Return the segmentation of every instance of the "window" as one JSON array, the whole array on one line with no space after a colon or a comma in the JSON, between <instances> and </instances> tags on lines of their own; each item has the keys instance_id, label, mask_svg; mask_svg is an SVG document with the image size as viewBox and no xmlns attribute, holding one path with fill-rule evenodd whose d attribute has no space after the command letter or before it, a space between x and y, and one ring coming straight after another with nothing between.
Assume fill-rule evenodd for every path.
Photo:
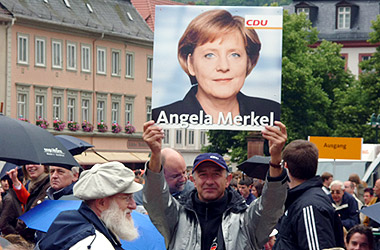
<instances>
[{"instance_id":1,"label":"window","mask_svg":"<svg viewBox=\"0 0 380 250\"><path fill-rule=\"evenodd\" d=\"M306 15L307 19L310 19L309 14L310 16L310 9L308 8L297 8L297 14L304 13Z\"/></svg>"},{"instance_id":2,"label":"window","mask_svg":"<svg viewBox=\"0 0 380 250\"><path fill-rule=\"evenodd\" d=\"M153 71L153 58L150 56L148 56L147 61L147 79L148 81L152 81Z\"/></svg>"},{"instance_id":3,"label":"window","mask_svg":"<svg viewBox=\"0 0 380 250\"><path fill-rule=\"evenodd\" d=\"M135 54L127 52L129 53L126 53L126 77L129 78L133 78L134 76L134 55Z\"/></svg>"},{"instance_id":4,"label":"window","mask_svg":"<svg viewBox=\"0 0 380 250\"><path fill-rule=\"evenodd\" d=\"M103 121L104 123L105 119L105 102L103 101L98 101L97 104L97 121L98 123Z\"/></svg>"},{"instance_id":5,"label":"window","mask_svg":"<svg viewBox=\"0 0 380 250\"><path fill-rule=\"evenodd\" d=\"M27 94L20 93L18 94L17 103L18 107L17 112L17 117L20 118L27 118L26 114L27 114L26 110L27 100Z\"/></svg>"},{"instance_id":6,"label":"window","mask_svg":"<svg viewBox=\"0 0 380 250\"><path fill-rule=\"evenodd\" d=\"M18 63L23 64L28 64L29 45L29 40L27 35L24 35L18 34L18 55Z\"/></svg>"},{"instance_id":7,"label":"window","mask_svg":"<svg viewBox=\"0 0 380 250\"><path fill-rule=\"evenodd\" d=\"M76 55L76 44L70 43L68 43L67 46L67 69L72 70L76 70L77 65L76 60L77 56Z\"/></svg>"},{"instance_id":8,"label":"window","mask_svg":"<svg viewBox=\"0 0 380 250\"><path fill-rule=\"evenodd\" d=\"M170 140L169 142L170 137L169 139L169 133L170 133L169 129L164 129L164 133L163 144L169 144Z\"/></svg>"},{"instance_id":9,"label":"window","mask_svg":"<svg viewBox=\"0 0 380 250\"><path fill-rule=\"evenodd\" d=\"M45 39L41 38L36 38L35 41L35 62L36 66L40 66L44 67L45 65L45 58L46 52L45 54L46 48L45 44Z\"/></svg>"},{"instance_id":10,"label":"window","mask_svg":"<svg viewBox=\"0 0 380 250\"><path fill-rule=\"evenodd\" d=\"M91 58L90 50L91 52L90 46L84 45L82 45L81 50L81 59L82 71L85 72L90 72Z\"/></svg>"},{"instance_id":11,"label":"window","mask_svg":"<svg viewBox=\"0 0 380 250\"><path fill-rule=\"evenodd\" d=\"M73 121L77 120L75 118L76 102L76 99L74 98L70 98L69 96L67 104L67 120L69 121Z\"/></svg>"},{"instance_id":12,"label":"window","mask_svg":"<svg viewBox=\"0 0 380 250\"><path fill-rule=\"evenodd\" d=\"M151 104L151 100L147 98L146 103L146 109L147 121L150 121L152 118L152 111Z\"/></svg>"},{"instance_id":13,"label":"window","mask_svg":"<svg viewBox=\"0 0 380 250\"><path fill-rule=\"evenodd\" d=\"M351 8L349 7L338 7L338 29L350 29L351 15Z\"/></svg>"},{"instance_id":14,"label":"window","mask_svg":"<svg viewBox=\"0 0 380 250\"><path fill-rule=\"evenodd\" d=\"M61 119L61 110L62 104L61 99L62 101L61 97L53 97L53 120L56 119Z\"/></svg>"},{"instance_id":15,"label":"window","mask_svg":"<svg viewBox=\"0 0 380 250\"><path fill-rule=\"evenodd\" d=\"M45 118L45 96L43 95L36 95L35 108L36 106L35 118L37 119L41 118Z\"/></svg>"},{"instance_id":16,"label":"window","mask_svg":"<svg viewBox=\"0 0 380 250\"><path fill-rule=\"evenodd\" d=\"M120 52L118 51L112 51L112 68L111 75L114 76L120 76Z\"/></svg>"},{"instance_id":17,"label":"window","mask_svg":"<svg viewBox=\"0 0 380 250\"><path fill-rule=\"evenodd\" d=\"M119 108L120 106L118 102L112 102L111 118L111 121L114 122L119 123Z\"/></svg>"},{"instance_id":18,"label":"window","mask_svg":"<svg viewBox=\"0 0 380 250\"><path fill-rule=\"evenodd\" d=\"M126 125L129 121L130 124L132 124L132 116L133 118L132 114L133 116L132 110L133 112L133 104L131 103L126 103L125 108L125 123Z\"/></svg>"},{"instance_id":19,"label":"window","mask_svg":"<svg viewBox=\"0 0 380 250\"><path fill-rule=\"evenodd\" d=\"M182 130L176 130L176 144L182 144Z\"/></svg>"},{"instance_id":20,"label":"window","mask_svg":"<svg viewBox=\"0 0 380 250\"><path fill-rule=\"evenodd\" d=\"M62 67L62 43L59 41L54 41L56 40L52 41L52 66L53 68L57 68L61 69Z\"/></svg>"},{"instance_id":21,"label":"window","mask_svg":"<svg viewBox=\"0 0 380 250\"><path fill-rule=\"evenodd\" d=\"M206 132L205 131L201 131L200 134L201 139L200 137L201 144L203 147L206 143Z\"/></svg>"},{"instance_id":22,"label":"window","mask_svg":"<svg viewBox=\"0 0 380 250\"><path fill-rule=\"evenodd\" d=\"M89 109L90 107L90 100L88 99L82 99L82 103L81 107L82 113L82 122L85 121L89 121L90 119L89 115L90 113Z\"/></svg>"},{"instance_id":23,"label":"window","mask_svg":"<svg viewBox=\"0 0 380 250\"><path fill-rule=\"evenodd\" d=\"M190 145L194 145L194 130L189 130L188 133L188 144Z\"/></svg>"},{"instance_id":24,"label":"window","mask_svg":"<svg viewBox=\"0 0 380 250\"><path fill-rule=\"evenodd\" d=\"M97 73L102 74L106 74L106 50L102 48L98 48L97 51Z\"/></svg>"}]
</instances>

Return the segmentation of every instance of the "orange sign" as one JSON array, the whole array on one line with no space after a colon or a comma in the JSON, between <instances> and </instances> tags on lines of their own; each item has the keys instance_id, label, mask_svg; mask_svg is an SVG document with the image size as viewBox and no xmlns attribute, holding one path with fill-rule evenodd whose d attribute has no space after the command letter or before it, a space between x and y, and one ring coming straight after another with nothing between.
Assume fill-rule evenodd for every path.
<instances>
[{"instance_id":1,"label":"orange sign","mask_svg":"<svg viewBox=\"0 0 380 250\"><path fill-rule=\"evenodd\" d=\"M314 143L317 147L319 151L319 158L340 159L361 160L362 147L363 139L361 138L337 137L325 137L309 136L309 141Z\"/></svg>"}]
</instances>

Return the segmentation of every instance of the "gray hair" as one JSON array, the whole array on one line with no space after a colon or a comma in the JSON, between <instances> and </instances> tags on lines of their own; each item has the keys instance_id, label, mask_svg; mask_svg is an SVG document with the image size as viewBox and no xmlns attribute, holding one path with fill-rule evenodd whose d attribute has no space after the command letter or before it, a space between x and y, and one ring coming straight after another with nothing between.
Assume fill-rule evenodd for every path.
<instances>
[{"instance_id":1,"label":"gray hair","mask_svg":"<svg viewBox=\"0 0 380 250\"><path fill-rule=\"evenodd\" d=\"M331 187L335 185L339 185L341 189L341 190L345 190L345 187L342 181L338 180L333 180L335 181L332 181L329 187L331 190Z\"/></svg>"}]
</instances>

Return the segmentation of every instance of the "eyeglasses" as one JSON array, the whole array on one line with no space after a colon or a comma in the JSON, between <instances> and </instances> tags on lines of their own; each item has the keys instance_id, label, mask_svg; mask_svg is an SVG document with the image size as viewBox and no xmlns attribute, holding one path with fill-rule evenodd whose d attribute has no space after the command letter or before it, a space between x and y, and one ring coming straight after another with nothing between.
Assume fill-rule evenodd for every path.
<instances>
[{"instance_id":1,"label":"eyeglasses","mask_svg":"<svg viewBox=\"0 0 380 250\"><path fill-rule=\"evenodd\" d=\"M333 193L339 194L343 191L340 190L331 190L331 194L335 194Z\"/></svg>"}]
</instances>

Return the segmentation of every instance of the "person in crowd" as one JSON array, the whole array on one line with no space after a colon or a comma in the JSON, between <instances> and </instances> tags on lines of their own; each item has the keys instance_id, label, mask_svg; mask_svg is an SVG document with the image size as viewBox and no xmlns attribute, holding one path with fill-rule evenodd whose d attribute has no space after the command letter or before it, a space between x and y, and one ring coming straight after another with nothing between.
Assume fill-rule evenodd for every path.
<instances>
[{"instance_id":1,"label":"person in crowd","mask_svg":"<svg viewBox=\"0 0 380 250\"><path fill-rule=\"evenodd\" d=\"M323 184L323 188L322 186L323 191L327 194L330 194L330 188L329 188L331 183L333 180L333 175L331 173L327 172L323 172L321 176L321 177Z\"/></svg>"},{"instance_id":2,"label":"person in crowd","mask_svg":"<svg viewBox=\"0 0 380 250\"><path fill-rule=\"evenodd\" d=\"M372 199L374 195L374 192L372 188L366 188L364 189L364 193L363 197L364 199L364 203L367 207L368 205Z\"/></svg>"},{"instance_id":3,"label":"person in crowd","mask_svg":"<svg viewBox=\"0 0 380 250\"><path fill-rule=\"evenodd\" d=\"M144 124L143 138L152 151L145 175L146 183L143 190L144 194L144 205L153 223L164 237L167 249L195 250L206 249L259 249L263 247L282 213L287 189L286 172L281 166L281 151L287 139L286 128L281 122L275 122L275 127L266 126L262 134L265 139L269 140L269 149L271 156L270 166L264 187L262 196L248 206L240 195L228 187L232 177L229 173L229 168L221 155L214 153L206 153L198 155L194 161L193 168L193 177L196 188L186 196L186 202L183 206L171 196L162 171L161 160L161 151L163 135L163 129L155 125L153 120Z\"/></svg>"},{"instance_id":4,"label":"person in crowd","mask_svg":"<svg viewBox=\"0 0 380 250\"><path fill-rule=\"evenodd\" d=\"M368 206L370 206L380 201L380 179L377 179L373 188L373 190L376 196L372 198L372 199L368 204ZM363 222L364 225L376 228L380 228L380 224L366 216Z\"/></svg>"},{"instance_id":5,"label":"person in crowd","mask_svg":"<svg viewBox=\"0 0 380 250\"><path fill-rule=\"evenodd\" d=\"M364 225L358 224L360 225L356 225L349 230L346 236L346 250L373 250L374 248L374 237L371 229L368 227Z\"/></svg>"},{"instance_id":6,"label":"person in crowd","mask_svg":"<svg viewBox=\"0 0 380 250\"><path fill-rule=\"evenodd\" d=\"M54 249L123 249L118 237L125 240L131 241L138 237L138 232L134 225L131 215L132 210L137 207L132 194L142 189L142 185L134 182L135 173L119 162L106 162L108 163L94 165L91 169L83 171L79 179L73 187L74 195L83 201L79 209L61 212L53 222L45 236L38 242L36 248L41 250Z\"/></svg>"},{"instance_id":7,"label":"person in crowd","mask_svg":"<svg viewBox=\"0 0 380 250\"><path fill-rule=\"evenodd\" d=\"M251 189L252 194L257 198L261 196L263 187L264 184L262 180L254 178Z\"/></svg>"},{"instance_id":8,"label":"person in crowd","mask_svg":"<svg viewBox=\"0 0 380 250\"><path fill-rule=\"evenodd\" d=\"M357 198L364 204L364 190L367 186L367 184L361 180L357 173L353 173L349 176L348 180L355 183L355 193Z\"/></svg>"},{"instance_id":9,"label":"person in crowd","mask_svg":"<svg viewBox=\"0 0 380 250\"><path fill-rule=\"evenodd\" d=\"M331 203L336 210L340 216L342 223L346 230L348 230L355 225L360 224L358 206L356 201L354 197L350 194L344 191L345 187L343 183L338 180L334 180L330 185L331 194L329 195Z\"/></svg>"},{"instance_id":10,"label":"person in crowd","mask_svg":"<svg viewBox=\"0 0 380 250\"><path fill-rule=\"evenodd\" d=\"M4 191L4 192L1 193L2 198L4 198L4 197L8 191L10 186L9 182L9 178L4 178L4 176L1 180L1 186Z\"/></svg>"},{"instance_id":11,"label":"person in crowd","mask_svg":"<svg viewBox=\"0 0 380 250\"><path fill-rule=\"evenodd\" d=\"M238 191L238 183L237 179L233 178L232 178L230 182L229 186L236 191Z\"/></svg>"},{"instance_id":12,"label":"person in crowd","mask_svg":"<svg viewBox=\"0 0 380 250\"><path fill-rule=\"evenodd\" d=\"M169 148L164 148L166 149L162 149L161 156L161 163L163 167L165 179L168 185L170 194L175 198L179 199L185 195L189 192L194 189L194 185L191 181L187 179L186 168L186 164L184 159L182 155L177 151L173 149ZM143 205L143 201L142 197L143 195L142 191L141 191L134 194L134 198L138 206Z\"/></svg>"},{"instance_id":13,"label":"person in crowd","mask_svg":"<svg viewBox=\"0 0 380 250\"><path fill-rule=\"evenodd\" d=\"M284 167L288 169L289 183L289 190L285 205L286 212L279 222L279 232L273 249L279 250L288 249L296 249L300 250L305 249L322 249L334 247L344 247L343 228L339 216L331 205L329 198L322 190L323 184L320 177L316 175L318 164L318 157L319 153L317 147L313 143L303 140L295 140L288 144L283 151L282 155Z\"/></svg>"},{"instance_id":14,"label":"person in crowd","mask_svg":"<svg viewBox=\"0 0 380 250\"><path fill-rule=\"evenodd\" d=\"M23 214L22 209L22 203L19 201L15 192L11 187L9 189L3 200L2 207L2 211L0 217L0 229L3 236L11 234L18 234L25 228L23 224L19 221L18 217L19 217ZM12 186L12 182L8 175L3 178L8 180L7 183ZM19 178L23 178L20 175Z\"/></svg>"},{"instance_id":15,"label":"person in crowd","mask_svg":"<svg viewBox=\"0 0 380 250\"><path fill-rule=\"evenodd\" d=\"M248 205L249 205L257 198L251 193L252 179L249 177L245 176L239 181L238 186L238 190L240 194L241 195L242 195Z\"/></svg>"},{"instance_id":16,"label":"person in crowd","mask_svg":"<svg viewBox=\"0 0 380 250\"><path fill-rule=\"evenodd\" d=\"M275 120L279 120L280 103L267 99L244 95L241 91L246 78L250 74L257 63L262 45L255 29L245 29L245 22L243 17L233 15L225 10L218 9L204 12L192 20L179 41L178 46L178 59L181 66L190 79L191 87L184 99L167 105L152 109L153 120L157 121L160 116L169 116L169 114L185 114L203 116L210 115L214 124L218 122L218 118L221 112L225 116L230 115L235 116L250 116L252 111L256 115L270 117L270 111L274 113Z\"/></svg>"},{"instance_id":17,"label":"person in crowd","mask_svg":"<svg viewBox=\"0 0 380 250\"><path fill-rule=\"evenodd\" d=\"M344 191L350 194L354 197L356 201L358 206L358 207L359 212L362 208L363 207L363 203L357 197L357 196L355 192L356 188L356 183L348 180L344 182L345 189ZM362 223L364 221L365 215L363 213L359 213L360 222Z\"/></svg>"}]
</instances>

